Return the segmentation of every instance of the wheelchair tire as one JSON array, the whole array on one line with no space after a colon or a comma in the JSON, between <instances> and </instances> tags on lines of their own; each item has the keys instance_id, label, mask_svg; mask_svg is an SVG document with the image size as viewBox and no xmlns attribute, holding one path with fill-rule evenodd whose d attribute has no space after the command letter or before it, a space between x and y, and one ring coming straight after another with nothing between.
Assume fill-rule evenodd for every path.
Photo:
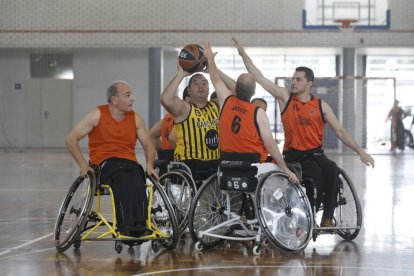
<instances>
[{"instance_id":1,"label":"wheelchair tire","mask_svg":"<svg viewBox=\"0 0 414 276\"><path fill-rule=\"evenodd\" d=\"M78 239L80 239L79 235L83 230L88 218L93 201L94 193L95 195L96 180L95 173L90 172L85 176L79 176L74 182L70 188L68 193L62 203L56 221L54 231L54 243L57 251L62 252L66 250Z\"/></svg>"},{"instance_id":2,"label":"wheelchair tire","mask_svg":"<svg viewBox=\"0 0 414 276\"><path fill-rule=\"evenodd\" d=\"M298 184L291 183L285 173L278 171L271 171L261 178L256 190L256 196L255 196L257 212L259 223L268 241L274 246L284 251L295 252L303 250L307 245L312 237L313 223L313 213L310 204L306 195Z\"/></svg>"},{"instance_id":3,"label":"wheelchair tire","mask_svg":"<svg viewBox=\"0 0 414 276\"><path fill-rule=\"evenodd\" d=\"M151 209L151 220L152 224L156 226L163 234L169 237L159 241L164 247L170 250L174 249L179 239L179 235L178 224L174 209L169 199L161 185L154 177L149 177L149 179L154 186L154 191L152 204Z\"/></svg>"},{"instance_id":4,"label":"wheelchair tire","mask_svg":"<svg viewBox=\"0 0 414 276\"><path fill-rule=\"evenodd\" d=\"M166 173L161 176L159 181L173 206L177 219L180 236L186 231L188 223L188 215L192 200L196 192L195 184L191 177L187 172L179 170L175 170Z\"/></svg>"},{"instance_id":5,"label":"wheelchair tire","mask_svg":"<svg viewBox=\"0 0 414 276\"><path fill-rule=\"evenodd\" d=\"M216 173L207 179L199 189L192 202L189 215L189 229L191 237L196 244L198 242L205 249L212 248L224 240L220 238L204 235L201 239L197 236L199 231L207 230L227 220L227 215L224 214L227 199L225 193L220 188ZM241 197L242 193L238 192L232 192L230 202L231 200L231 209L235 211L239 214L241 210L242 201ZM225 226L227 227L222 227L215 230L214 234L224 236L230 235L233 231L231 226Z\"/></svg>"},{"instance_id":6,"label":"wheelchair tire","mask_svg":"<svg viewBox=\"0 0 414 276\"><path fill-rule=\"evenodd\" d=\"M352 240L356 238L362 226L362 210L360 202L354 186L350 178L343 169L339 168L340 172L339 176L340 180L338 184L339 186L338 201L338 205L335 210L334 216L337 227L355 227L355 229L347 229L339 230L338 235L347 240Z\"/></svg>"}]
</instances>

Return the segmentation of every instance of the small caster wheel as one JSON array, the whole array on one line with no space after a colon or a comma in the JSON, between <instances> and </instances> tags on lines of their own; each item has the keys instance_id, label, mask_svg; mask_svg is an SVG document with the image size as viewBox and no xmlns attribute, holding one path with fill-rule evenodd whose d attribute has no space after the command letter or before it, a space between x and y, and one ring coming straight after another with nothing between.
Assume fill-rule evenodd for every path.
<instances>
[{"instance_id":1,"label":"small caster wheel","mask_svg":"<svg viewBox=\"0 0 414 276\"><path fill-rule=\"evenodd\" d=\"M79 237L73 242L73 246L75 250L79 249L81 245L81 241Z\"/></svg>"},{"instance_id":2,"label":"small caster wheel","mask_svg":"<svg viewBox=\"0 0 414 276\"><path fill-rule=\"evenodd\" d=\"M317 238L318 235L317 234L313 234L312 237L313 241L315 242Z\"/></svg>"},{"instance_id":3,"label":"small caster wheel","mask_svg":"<svg viewBox=\"0 0 414 276\"><path fill-rule=\"evenodd\" d=\"M253 253L256 257L257 256L259 255L261 250L259 245L255 245L253 248Z\"/></svg>"},{"instance_id":4,"label":"small caster wheel","mask_svg":"<svg viewBox=\"0 0 414 276\"><path fill-rule=\"evenodd\" d=\"M121 253L123 249L123 245L121 241L115 241L115 251L119 254Z\"/></svg>"},{"instance_id":5,"label":"small caster wheel","mask_svg":"<svg viewBox=\"0 0 414 276\"><path fill-rule=\"evenodd\" d=\"M195 243L195 248L197 251L201 251L203 248L203 244L199 241Z\"/></svg>"},{"instance_id":6,"label":"small caster wheel","mask_svg":"<svg viewBox=\"0 0 414 276\"><path fill-rule=\"evenodd\" d=\"M151 241L151 247L154 253L157 253L159 250L159 246L157 241Z\"/></svg>"},{"instance_id":7,"label":"small caster wheel","mask_svg":"<svg viewBox=\"0 0 414 276\"><path fill-rule=\"evenodd\" d=\"M268 247L269 245L269 241L267 239L263 239L262 244L263 246Z\"/></svg>"}]
</instances>

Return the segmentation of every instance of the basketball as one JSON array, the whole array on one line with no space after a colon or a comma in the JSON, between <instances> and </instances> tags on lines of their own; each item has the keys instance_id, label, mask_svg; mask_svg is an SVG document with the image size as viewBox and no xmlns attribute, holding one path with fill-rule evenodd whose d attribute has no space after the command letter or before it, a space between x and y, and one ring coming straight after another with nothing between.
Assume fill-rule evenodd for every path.
<instances>
[{"instance_id":1,"label":"basketball","mask_svg":"<svg viewBox=\"0 0 414 276\"><path fill-rule=\"evenodd\" d=\"M193 73L201 71L204 69L207 63L207 59L204 55L204 50L200 45L194 44L190 44L188 45L187 45L180 51L179 56L179 63L182 68L186 71L190 73Z\"/></svg>"}]
</instances>

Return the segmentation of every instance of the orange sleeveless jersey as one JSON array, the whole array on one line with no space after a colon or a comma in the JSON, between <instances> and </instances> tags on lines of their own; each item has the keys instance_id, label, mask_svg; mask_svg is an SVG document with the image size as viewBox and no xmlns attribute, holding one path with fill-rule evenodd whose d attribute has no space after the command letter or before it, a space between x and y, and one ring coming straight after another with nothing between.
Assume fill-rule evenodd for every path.
<instances>
[{"instance_id":1,"label":"orange sleeveless jersey","mask_svg":"<svg viewBox=\"0 0 414 276\"><path fill-rule=\"evenodd\" d=\"M100 112L100 118L97 126L89 133L88 138L89 138L90 160L93 164L98 164L111 157L123 158L134 161L137 161L135 153L135 149L137 137L137 132L135 118L135 112L132 111L125 114L125 118L120 122L115 121L111 116L108 105L103 105L98 107Z\"/></svg>"},{"instance_id":2,"label":"orange sleeveless jersey","mask_svg":"<svg viewBox=\"0 0 414 276\"><path fill-rule=\"evenodd\" d=\"M167 150L169 149L173 149L171 142L169 139L169 135L171 132L174 126L174 117L172 114L168 113L163 119L161 130L161 149Z\"/></svg>"},{"instance_id":3,"label":"orange sleeveless jersey","mask_svg":"<svg viewBox=\"0 0 414 276\"><path fill-rule=\"evenodd\" d=\"M285 138L284 151L288 151L293 149L303 151L314 149L318 147L322 147L324 126L325 126L325 122L322 111L321 105L321 101L318 97L311 95L311 100L303 104L297 97L292 94L289 99L281 115L282 122L285 134Z\"/></svg>"},{"instance_id":4,"label":"orange sleeveless jersey","mask_svg":"<svg viewBox=\"0 0 414 276\"><path fill-rule=\"evenodd\" d=\"M241 100L234 96L229 96L225 101L220 114L219 127L219 138L221 150L223 152L255 153L260 153L261 162L265 161L268 155L268 154L261 139L256 117L258 108L256 105Z\"/></svg>"}]
</instances>

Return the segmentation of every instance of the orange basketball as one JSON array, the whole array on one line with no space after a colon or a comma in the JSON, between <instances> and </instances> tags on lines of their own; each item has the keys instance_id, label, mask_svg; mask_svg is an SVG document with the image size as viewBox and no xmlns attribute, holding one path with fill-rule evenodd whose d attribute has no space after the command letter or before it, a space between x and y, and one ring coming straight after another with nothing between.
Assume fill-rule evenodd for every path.
<instances>
[{"instance_id":1,"label":"orange basketball","mask_svg":"<svg viewBox=\"0 0 414 276\"><path fill-rule=\"evenodd\" d=\"M207 60L204 54L204 50L200 45L194 44L190 44L188 45L187 45L180 51L178 59L179 59L179 63L184 70L190 73L193 73L201 71L204 69L207 63Z\"/></svg>"}]
</instances>

